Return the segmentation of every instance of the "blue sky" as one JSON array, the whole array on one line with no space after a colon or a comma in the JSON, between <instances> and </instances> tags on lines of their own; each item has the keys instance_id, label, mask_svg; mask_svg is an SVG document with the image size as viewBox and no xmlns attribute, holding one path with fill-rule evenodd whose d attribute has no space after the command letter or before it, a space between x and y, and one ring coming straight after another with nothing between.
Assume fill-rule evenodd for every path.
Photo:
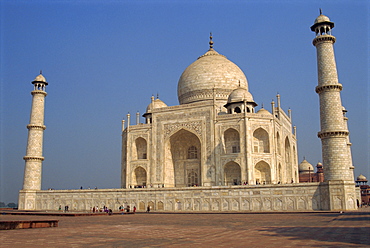
<instances>
[{"instance_id":1,"label":"blue sky","mask_svg":"<svg viewBox=\"0 0 370 248\"><path fill-rule=\"evenodd\" d=\"M369 165L369 50L369 3L364 1L138 1L12 1L2 0L0 4L1 13L0 64L1 89L0 136L0 202L18 202L18 192L22 186L27 134L31 104L31 83L41 69L48 82L45 117L43 180L42 188L75 189L81 187L120 188L121 128L121 121L129 111L133 115L138 111L143 114L152 96L157 94L168 105L177 105L177 82L185 68L208 50L209 32L213 33L214 48L239 66L247 76L250 90L256 102L270 111L270 103L278 92L281 96L281 103L284 110L292 109L293 122L297 127L299 162L304 158L314 165L321 160L321 143L317 136L319 129L319 100L314 88L317 84L316 51L311 42L315 35L309 28L319 14L319 7L336 24L332 34L337 38L335 49L339 78L343 85L342 102L348 111L350 135L356 178L360 173L370 178Z\"/></svg>"}]
</instances>

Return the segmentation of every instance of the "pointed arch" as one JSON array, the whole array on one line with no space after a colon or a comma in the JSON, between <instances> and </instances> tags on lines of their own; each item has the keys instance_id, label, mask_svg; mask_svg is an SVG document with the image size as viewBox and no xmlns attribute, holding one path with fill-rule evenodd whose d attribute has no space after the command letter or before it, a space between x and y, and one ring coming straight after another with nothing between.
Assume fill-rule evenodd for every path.
<instances>
[{"instance_id":1,"label":"pointed arch","mask_svg":"<svg viewBox=\"0 0 370 248\"><path fill-rule=\"evenodd\" d=\"M281 163L279 163L278 166L277 176L277 180L278 184L281 184L282 182L282 177L283 179L282 171L283 173Z\"/></svg>"},{"instance_id":2,"label":"pointed arch","mask_svg":"<svg viewBox=\"0 0 370 248\"><path fill-rule=\"evenodd\" d=\"M235 162L231 161L232 162L228 162L224 167L224 184L227 185L239 185L241 181L241 170L240 165Z\"/></svg>"},{"instance_id":3,"label":"pointed arch","mask_svg":"<svg viewBox=\"0 0 370 248\"><path fill-rule=\"evenodd\" d=\"M253 133L253 152L256 153L270 153L270 149L269 138L268 132L262 128L257 128Z\"/></svg>"},{"instance_id":4,"label":"pointed arch","mask_svg":"<svg viewBox=\"0 0 370 248\"><path fill-rule=\"evenodd\" d=\"M136 139L134 145L135 143L135 149L133 149L134 154L134 158L139 159L147 159L147 142L144 138L140 137Z\"/></svg>"},{"instance_id":5,"label":"pointed arch","mask_svg":"<svg viewBox=\"0 0 370 248\"><path fill-rule=\"evenodd\" d=\"M227 154L236 153L240 153L240 136L238 131L233 128L228 128L224 133L225 151Z\"/></svg>"},{"instance_id":6,"label":"pointed arch","mask_svg":"<svg viewBox=\"0 0 370 248\"><path fill-rule=\"evenodd\" d=\"M134 171L134 175L133 182L134 186L139 187L145 187L147 184L147 173L145 169L143 167L139 166Z\"/></svg>"},{"instance_id":7,"label":"pointed arch","mask_svg":"<svg viewBox=\"0 0 370 248\"><path fill-rule=\"evenodd\" d=\"M268 164L264 161L260 161L255 165L254 172L254 177L256 181L256 184L270 184L271 182L271 172L269 164Z\"/></svg>"}]
</instances>

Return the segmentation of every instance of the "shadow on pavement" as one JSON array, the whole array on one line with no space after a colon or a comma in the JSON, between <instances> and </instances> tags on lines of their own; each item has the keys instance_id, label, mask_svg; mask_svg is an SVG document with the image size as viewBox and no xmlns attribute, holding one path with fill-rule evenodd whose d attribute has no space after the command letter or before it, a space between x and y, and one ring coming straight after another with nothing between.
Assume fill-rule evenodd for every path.
<instances>
[{"instance_id":1,"label":"shadow on pavement","mask_svg":"<svg viewBox=\"0 0 370 248\"><path fill-rule=\"evenodd\" d=\"M370 227L267 227L259 231L266 233L264 234L270 237L277 237L282 236L289 237L293 240L314 240L322 242L345 243L349 244L360 245L370 245Z\"/></svg>"}]
</instances>

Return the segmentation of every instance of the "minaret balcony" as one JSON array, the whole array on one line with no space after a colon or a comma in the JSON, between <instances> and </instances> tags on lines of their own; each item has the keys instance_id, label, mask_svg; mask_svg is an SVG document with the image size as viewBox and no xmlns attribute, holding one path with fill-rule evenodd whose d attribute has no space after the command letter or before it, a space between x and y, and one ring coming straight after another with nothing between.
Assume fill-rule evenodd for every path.
<instances>
[{"instance_id":1,"label":"minaret balcony","mask_svg":"<svg viewBox=\"0 0 370 248\"><path fill-rule=\"evenodd\" d=\"M326 42L335 43L336 39L334 36L325 34L326 35L321 35L316 37L313 41L313 45L316 46L317 43Z\"/></svg>"},{"instance_id":2,"label":"minaret balcony","mask_svg":"<svg viewBox=\"0 0 370 248\"><path fill-rule=\"evenodd\" d=\"M318 137L321 139L337 137L345 137L349 135L349 131L343 130L339 131L339 130L337 131L322 131L318 133Z\"/></svg>"},{"instance_id":3,"label":"minaret balcony","mask_svg":"<svg viewBox=\"0 0 370 248\"><path fill-rule=\"evenodd\" d=\"M326 91L341 91L342 89L342 85L338 83L334 84L328 85L317 86L315 89L316 93L320 94L321 92Z\"/></svg>"}]
</instances>

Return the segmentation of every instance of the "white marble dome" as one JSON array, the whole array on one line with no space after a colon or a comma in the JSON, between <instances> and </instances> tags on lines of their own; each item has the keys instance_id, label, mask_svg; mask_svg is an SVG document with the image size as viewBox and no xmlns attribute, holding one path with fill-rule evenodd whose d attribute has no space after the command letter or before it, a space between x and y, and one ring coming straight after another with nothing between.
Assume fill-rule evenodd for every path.
<instances>
[{"instance_id":1,"label":"white marble dome","mask_svg":"<svg viewBox=\"0 0 370 248\"><path fill-rule=\"evenodd\" d=\"M46 81L45 77L41 74L40 74L33 80L36 82L46 82Z\"/></svg>"},{"instance_id":2,"label":"white marble dome","mask_svg":"<svg viewBox=\"0 0 370 248\"><path fill-rule=\"evenodd\" d=\"M360 174L357 178L357 181L367 181L367 179L364 175Z\"/></svg>"},{"instance_id":3,"label":"white marble dome","mask_svg":"<svg viewBox=\"0 0 370 248\"><path fill-rule=\"evenodd\" d=\"M305 159L299 164L299 172L305 172L312 171L313 173L314 169L313 166Z\"/></svg>"},{"instance_id":4,"label":"white marble dome","mask_svg":"<svg viewBox=\"0 0 370 248\"><path fill-rule=\"evenodd\" d=\"M163 102L163 101L158 98L157 99L153 99L151 103L147 106L146 113L151 113L153 109L161 108L166 107L168 106Z\"/></svg>"},{"instance_id":5,"label":"white marble dome","mask_svg":"<svg viewBox=\"0 0 370 248\"><path fill-rule=\"evenodd\" d=\"M262 108L256 113L264 115L271 115L271 113L267 110L263 108Z\"/></svg>"},{"instance_id":6,"label":"white marble dome","mask_svg":"<svg viewBox=\"0 0 370 248\"><path fill-rule=\"evenodd\" d=\"M325 22L330 22L330 21L329 17L326 16L322 14L321 14L315 19L314 24Z\"/></svg>"},{"instance_id":7,"label":"white marble dome","mask_svg":"<svg viewBox=\"0 0 370 248\"><path fill-rule=\"evenodd\" d=\"M232 91L228 98L228 99L227 103L244 102L242 101L250 102L254 102L252 95L247 89L240 87Z\"/></svg>"},{"instance_id":8,"label":"white marble dome","mask_svg":"<svg viewBox=\"0 0 370 248\"><path fill-rule=\"evenodd\" d=\"M211 47L207 52L186 68L182 74L178 82L178 98L180 104L184 104L213 99L213 93L217 100L222 100L227 101L229 95L232 91L240 86L248 91L248 84L246 76L240 68L235 64L222 55L217 52Z\"/></svg>"}]
</instances>

